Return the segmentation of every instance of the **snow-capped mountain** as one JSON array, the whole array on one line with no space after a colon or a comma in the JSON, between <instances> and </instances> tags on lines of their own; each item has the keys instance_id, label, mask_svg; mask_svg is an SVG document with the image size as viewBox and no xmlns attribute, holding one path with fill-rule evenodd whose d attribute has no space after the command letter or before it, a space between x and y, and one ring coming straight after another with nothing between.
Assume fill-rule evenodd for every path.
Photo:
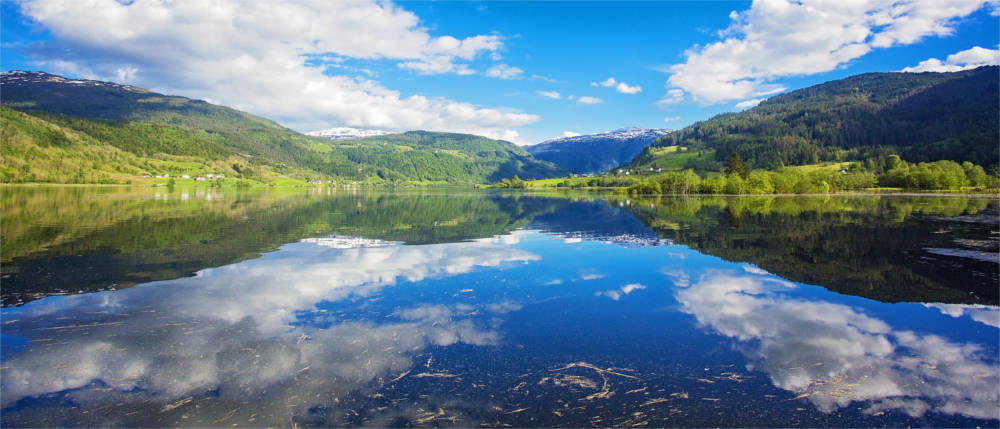
<instances>
[{"instance_id":1,"label":"snow-capped mountain","mask_svg":"<svg viewBox=\"0 0 1000 429\"><path fill-rule=\"evenodd\" d=\"M133 92L145 93L149 92L147 89L110 82L82 79L72 79L44 72L32 71L16 70L0 73L0 82L5 86L22 86L43 83L55 83L71 85L82 87L100 87L121 89Z\"/></svg>"},{"instance_id":2,"label":"snow-capped mountain","mask_svg":"<svg viewBox=\"0 0 1000 429\"><path fill-rule=\"evenodd\" d=\"M547 140L538 145L549 144L556 142L581 143L586 143L599 140L602 141L616 141L621 142L633 140L647 140L651 142L664 135L668 134L673 130L667 129L658 129L634 127L625 127L620 129L594 134L563 137Z\"/></svg>"},{"instance_id":3,"label":"snow-capped mountain","mask_svg":"<svg viewBox=\"0 0 1000 429\"><path fill-rule=\"evenodd\" d=\"M575 173L599 173L628 162L641 152L644 148L660 137L668 134L673 130L632 127L628 127L602 133L559 138L547 140L539 144L524 147L536 158L553 162Z\"/></svg>"},{"instance_id":4,"label":"snow-capped mountain","mask_svg":"<svg viewBox=\"0 0 1000 429\"><path fill-rule=\"evenodd\" d=\"M391 134L395 134L393 132L370 129L360 129L348 127L336 127L334 128L304 133L308 136L322 137L334 140L356 139L368 137L372 137Z\"/></svg>"}]
</instances>

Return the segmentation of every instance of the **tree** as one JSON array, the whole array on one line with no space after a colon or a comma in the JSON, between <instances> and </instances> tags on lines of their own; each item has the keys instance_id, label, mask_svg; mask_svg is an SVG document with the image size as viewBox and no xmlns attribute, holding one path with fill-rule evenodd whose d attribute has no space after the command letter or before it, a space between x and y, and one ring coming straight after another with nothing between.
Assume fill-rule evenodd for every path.
<instances>
[{"instance_id":1,"label":"tree","mask_svg":"<svg viewBox=\"0 0 1000 429\"><path fill-rule=\"evenodd\" d=\"M900 166L903 162L899 156L894 153L886 158L884 163L883 170L887 172L896 168Z\"/></svg>"},{"instance_id":2,"label":"tree","mask_svg":"<svg viewBox=\"0 0 1000 429\"><path fill-rule=\"evenodd\" d=\"M745 164L742 158L737 151L733 151L727 160L726 165L725 174L728 176L734 174L738 174L741 178L746 179L749 173L746 170Z\"/></svg>"}]
</instances>

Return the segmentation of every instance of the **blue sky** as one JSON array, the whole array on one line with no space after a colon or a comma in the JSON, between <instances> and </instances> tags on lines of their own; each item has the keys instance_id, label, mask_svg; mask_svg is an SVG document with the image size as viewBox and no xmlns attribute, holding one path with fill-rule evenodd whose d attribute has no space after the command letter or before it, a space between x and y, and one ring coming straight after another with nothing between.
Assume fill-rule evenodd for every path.
<instances>
[{"instance_id":1,"label":"blue sky","mask_svg":"<svg viewBox=\"0 0 1000 429\"><path fill-rule=\"evenodd\" d=\"M299 131L345 126L394 130L422 129L476 133L526 144L571 133L594 133L626 126L679 128L722 112L745 109L770 95L860 73L891 71L952 71L998 62L998 3L975 0L908 0L705 2L399 2L284 0L253 2L238 0L194 1L26 0L2 2L2 68L41 70L76 77L111 80L228 105L265 116Z\"/></svg>"}]
</instances>

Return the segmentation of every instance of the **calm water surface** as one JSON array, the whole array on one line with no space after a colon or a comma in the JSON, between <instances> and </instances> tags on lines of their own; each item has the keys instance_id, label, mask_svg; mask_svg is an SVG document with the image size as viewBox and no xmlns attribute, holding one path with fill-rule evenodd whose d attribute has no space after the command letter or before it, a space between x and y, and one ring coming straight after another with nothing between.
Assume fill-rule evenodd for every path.
<instances>
[{"instance_id":1,"label":"calm water surface","mask_svg":"<svg viewBox=\"0 0 1000 429\"><path fill-rule=\"evenodd\" d=\"M624 198L598 194L392 193L315 190L234 192L73 187L47 188L2 188L2 347L0 381L2 426L973 426L1000 426L998 270L998 203L994 199L954 197Z\"/></svg>"}]
</instances>

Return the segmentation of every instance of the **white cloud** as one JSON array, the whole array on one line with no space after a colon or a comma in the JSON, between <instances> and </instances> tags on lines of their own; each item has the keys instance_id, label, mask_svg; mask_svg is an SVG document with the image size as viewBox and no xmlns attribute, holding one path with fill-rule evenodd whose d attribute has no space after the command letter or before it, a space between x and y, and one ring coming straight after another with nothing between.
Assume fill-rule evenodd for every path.
<instances>
[{"instance_id":1,"label":"white cloud","mask_svg":"<svg viewBox=\"0 0 1000 429\"><path fill-rule=\"evenodd\" d=\"M674 116L670 117L667 117L663 119L663 122L672 122L681 120L683 118L680 116Z\"/></svg>"},{"instance_id":2,"label":"white cloud","mask_svg":"<svg viewBox=\"0 0 1000 429\"><path fill-rule=\"evenodd\" d=\"M534 74L530 76L530 78L535 80L539 80L550 83L563 83L559 81L545 76Z\"/></svg>"},{"instance_id":3,"label":"white cloud","mask_svg":"<svg viewBox=\"0 0 1000 429\"><path fill-rule=\"evenodd\" d=\"M577 103L583 104L590 105L602 103L603 101L602 99L595 97L586 96L582 96L577 99Z\"/></svg>"},{"instance_id":4,"label":"white cloud","mask_svg":"<svg viewBox=\"0 0 1000 429\"><path fill-rule=\"evenodd\" d=\"M971 69L986 65L996 65L1000 64L1000 49L988 49L977 46L975 47L949 55L944 62L936 58L930 58L921 62L916 66L903 68L902 72L952 72Z\"/></svg>"},{"instance_id":5,"label":"white cloud","mask_svg":"<svg viewBox=\"0 0 1000 429\"><path fill-rule=\"evenodd\" d=\"M704 104L760 97L782 91L784 87L770 81L778 77L819 73L832 70L868 53L873 49L914 43L928 36L945 36L953 33L957 18L964 17L983 6L983 0L862 0L850 2L818 1L764 0L754 2L749 10L731 13L732 25L721 33L723 40L702 46L695 45L685 53L686 62L670 66L669 85L690 93L697 102Z\"/></svg>"},{"instance_id":6,"label":"white cloud","mask_svg":"<svg viewBox=\"0 0 1000 429\"><path fill-rule=\"evenodd\" d=\"M503 45L501 35L478 35L461 39L449 36L432 37L417 16L394 5L362 0L337 2L317 0L261 2L238 0L221 0L213 2L136 2L126 5L115 1L30 0L20 3L23 13L46 28L55 38L25 48L48 71L104 79L133 78L136 84L161 92L211 100L268 117L296 129L309 130L341 125L399 130L424 129L473 133L500 138L517 134L512 128L540 120L539 116L417 94L406 96L364 77L324 75L323 58L399 61L397 66L421 73L473 74L467 62L498 51ZM500 75L517 74L512 66Z\"/></svg>"},{"instance_id":7,"label":"white cloud","mask_svg":"<svg viewBox=\"0 0 1000 429\"><path fill-rule=\"evenodd\" d=\"M661 107L663 107L671 105L678 104L684 100L684 91L680 89L674 89L668 90L664 97L656 103Z\"/></svg>"},{"instance_id":8,"label":"white cloud","mask_svg":"<svg viewBox=\"0 0 1000 429\"><path fill-rule=\"evenodd\" d=\"M591 82L590 85L594 87L599 87L597 86L606 87L610 87L614 86L617 82L615 78L614 77L610 77L606 80L601 82Z\"/></svg>"},{"instance_id":9,"label":"white cloud","mask_svg":"<svg viewBox=\"0 0 1000 429\"><path fill-rule=\"evenodd\" d=\"M513 67L505 64L498 64L491 67L486 71L485 76L503 79L510 79L519 78L523 74L523 70L517 67Z\"/></svg>"},{"instance_id":10,"label":"white cloud","mask_svg":"<svg viewBox=\"0 0 1000 429\"><path fill-rule=\"evenodd\" d=\"M570 131L564 131L561 135L561 137L572 137L579 136L582 134Z\"/></svg>"},{"instance_id":11,"label":"white cloud","mask_svg":"<svg viewBox=\"0 0 1000 429\"><path fill-rule=\"evenodd\" d=\"M537 94L544 97L552 99L560 99L561 97L560 93L555 91L536 91Z\"/></svg>"},{"instance_id":12,"label":"white cloud","mask_svg":"<svg viewBox=\"0 0 1000 429\"><path fill-rule=\"evenodd\" d=\"M136 67L129 66L125 66L120 68L116 70L116 82L121 83L130 84L136 81L136 74L138 70Z\"/></svg>"},{"instance_id":13,"label":"white cloud","mask_svg":"<svg viewBox=\"0 0 1000 429\"><path fill-rule=\"evenodd\" d=\"M630 86L623 82L620 82L616 87L616 91L620 93L627 94L635 94L641 92L642 88L639 86Z\"/></svg>"},{"instance_id":14,"label":"white cloud","mask_svg":"<svg viewBox=\"0 0 1000 429\"><path fill-rule=\"evenodd\" d=\"M759 98L755 99L751 99L739 102L735 106L736 109L741 110L745 110L756 106L765 99L763 98Z\"/></svg>"},{"instance_id":15,"label":"white cloud","mask_svg":"<svg viewBox=\"0 0 1000 429\"><path fill-rule=\"evenodd\" d=\"M639 86L631 86L623 82L618 81L614 77L610 77L604 81L598 82L592 82L589 84L593 87L614 87L617 92L625 94L634 94L641 92L642 88Z\"/></svg>"}]
</instances>

